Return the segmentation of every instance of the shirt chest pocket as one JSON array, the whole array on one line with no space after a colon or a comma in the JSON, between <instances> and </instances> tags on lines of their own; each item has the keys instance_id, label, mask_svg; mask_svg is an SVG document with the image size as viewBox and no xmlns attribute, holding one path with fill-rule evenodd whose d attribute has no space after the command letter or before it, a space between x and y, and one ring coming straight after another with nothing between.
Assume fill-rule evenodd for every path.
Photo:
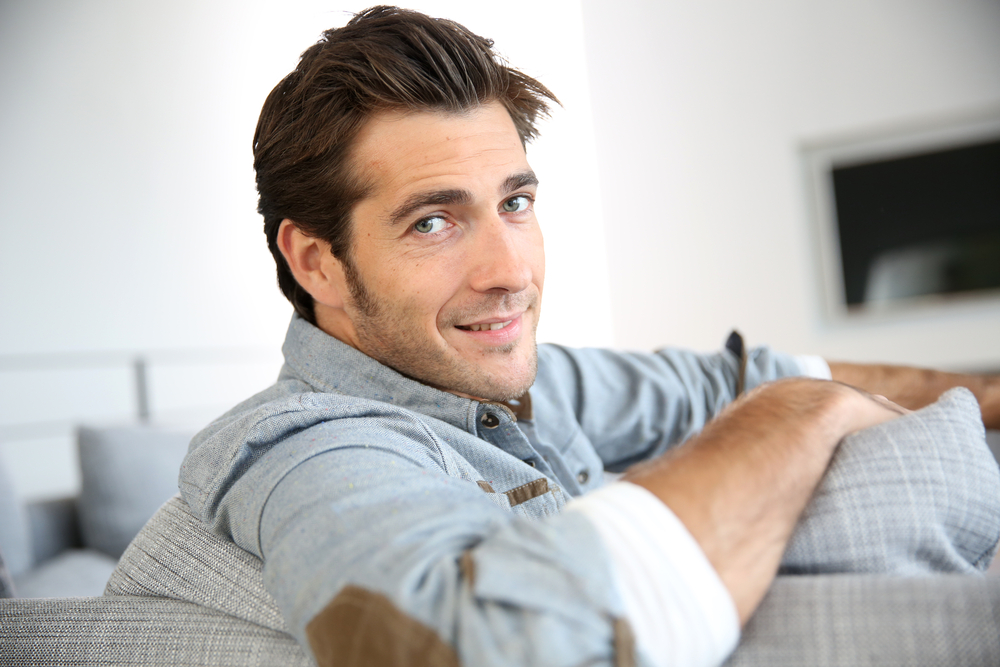
<instances>
[{"instance_id":1,"label":"shirt chest pocket","mask_svg":"<svg viewBox=\"0 0 1000 667\"><path fill-rule=\"evenodd\" d=\"M565 495L559 489L552 486L546 478L538 478L503 492L495 491L491 485L485 482L479 482L479 486L486 492L489 499L501 508L516 514L534 518L557 513L565 503Z\"/></svg>"}]
</instances>

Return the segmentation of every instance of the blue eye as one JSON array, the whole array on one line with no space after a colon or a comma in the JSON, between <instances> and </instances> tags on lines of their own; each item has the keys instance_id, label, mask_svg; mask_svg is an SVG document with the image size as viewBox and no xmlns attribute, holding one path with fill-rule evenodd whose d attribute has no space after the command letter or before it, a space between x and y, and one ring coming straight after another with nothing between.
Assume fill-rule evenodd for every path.
<instances>
[{"instance_id":1,"label":"blue eye","mask_svg":"<svg viewBox=\"0 0 1000 667\"><path fill-rule=\"evenodd\" d=\"M505 212L512 213L520 212L527 209L531 202L530 198L525 195L520 195L507 200L502 204L502 208Z\"/></svg>"},{"instance_id":2,"label":"blue eye","mask_svg":"<svg viewBox=\"0 0 1000 667\"><path fill-rule=\"evenodd\" d=\"M437 232L442 230L446 223L445 219L439 216L435 216L420 220L414 225L414 229L421 234L428 234Z\"/></svg>"}]
</instances>

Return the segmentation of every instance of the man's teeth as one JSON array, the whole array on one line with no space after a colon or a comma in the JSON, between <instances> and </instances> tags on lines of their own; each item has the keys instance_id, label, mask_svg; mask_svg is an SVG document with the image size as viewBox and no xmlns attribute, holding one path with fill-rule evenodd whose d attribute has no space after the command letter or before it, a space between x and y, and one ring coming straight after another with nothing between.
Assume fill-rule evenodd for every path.
<instances>
[{"instance_id":1,"label":"man's teeth","mask_svg":"<svg viewBox=\"0 0 1000 667\"><path fill-rule=\"evenodd\" d=\"M499 330L511 324L512 320L509 321L485 324L476 324L468 325L468 329L472 331L480 331Z\"/></svg>"}]
</instances>

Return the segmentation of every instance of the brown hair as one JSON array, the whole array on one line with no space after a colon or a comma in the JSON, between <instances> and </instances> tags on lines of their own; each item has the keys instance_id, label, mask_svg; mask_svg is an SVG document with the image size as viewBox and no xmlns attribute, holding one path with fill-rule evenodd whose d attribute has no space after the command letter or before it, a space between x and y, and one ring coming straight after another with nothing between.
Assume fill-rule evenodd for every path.
<instances>
[{"instance_id":1,"label":"brown hair","mask_svg":"<svg viewBox=\"0 0 1000 667\"><path fill-rule=\"evenodd\" d=\"M546 99L558 103L554 95L537 81L507 66L492 49L493 41L476 35L457 23L394 7L376 6L357 14L345 27L325 31L319 41L303 53L296 68L274 88L264 103L254 138L254 165L259 196L258 210L263 216L268 246L276 262L279 287L301 316L315 324L313 298L296 282L276 243L281 221L290 218L301 232L328 242L335 257L343 263L349 278L357 279L357 273L350 261L350 214L355 204L366 195L366 186L351 169L349 152L359 131L373 114L388 110L463 112L499 100L510 114L523 145L537 136L536 120L549 112Z\"/></svg>"}]
</instances>

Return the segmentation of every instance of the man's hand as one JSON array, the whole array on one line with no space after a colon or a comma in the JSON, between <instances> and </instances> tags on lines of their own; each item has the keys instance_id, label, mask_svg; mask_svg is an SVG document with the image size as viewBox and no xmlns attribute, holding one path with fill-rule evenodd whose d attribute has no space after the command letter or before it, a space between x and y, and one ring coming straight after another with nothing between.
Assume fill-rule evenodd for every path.
<instances>
[{"instance_id":1,"label":"man's hand","mask_svg":"<svg viewBox=\"0 0 1000 667\"><path fill-rule=\"evenodd\" d=\"M840 440L850 433L898 417L906 411L889 401L837 382L797 378L765 384L734 403L696 437L652 462L635 467L623 479L646 488L665 502L698 542L734 599L742 623L746 622L763 597L775 575L792 530L818 484Z\"/></svg>"},{"instance_id":2,"label":"man's hand","mask_svg":"<svg viewBox=\"0 0 1000 667\"><path fill-rule=\"evenodd\" d=\"M989 429L1000 429L1000 375L977 375L953 373L899 366L871 364L857 364L828 361L833 379L884 396L909 409L918 409L936 401L941 394L953 387L962 386L971 390L979 402L984 424Z\"/></svg>"}]
</instances>

